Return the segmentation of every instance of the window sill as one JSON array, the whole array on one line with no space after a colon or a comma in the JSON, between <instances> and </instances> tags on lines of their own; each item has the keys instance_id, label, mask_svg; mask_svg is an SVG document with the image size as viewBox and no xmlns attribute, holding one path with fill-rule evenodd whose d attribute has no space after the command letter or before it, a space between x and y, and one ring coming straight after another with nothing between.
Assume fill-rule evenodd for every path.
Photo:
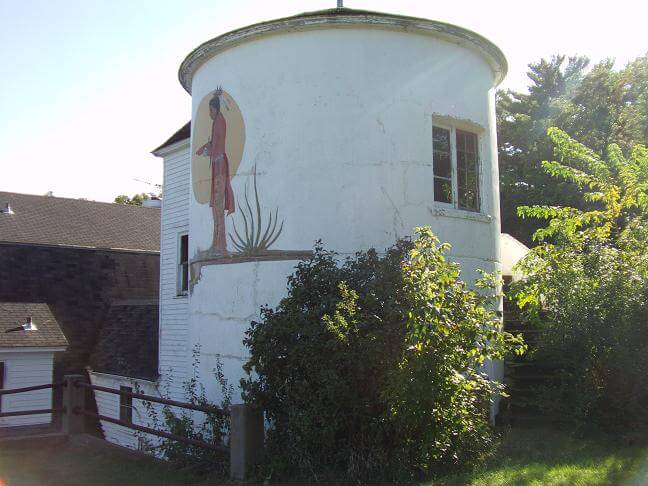
<instances>
[{"instance_id":1,"label":"window sill","mask_svg":"<svg viewBox=\"0 0 648 486\"><path fill-rule=\"evenodd\" d=\"M458 209L457 208L433 206L428 208L430 212L435 216L448 217L452 218L463 219L485 223L491 223L493 218L489 215L484 213Z\"/></svg>"}]
</instances>

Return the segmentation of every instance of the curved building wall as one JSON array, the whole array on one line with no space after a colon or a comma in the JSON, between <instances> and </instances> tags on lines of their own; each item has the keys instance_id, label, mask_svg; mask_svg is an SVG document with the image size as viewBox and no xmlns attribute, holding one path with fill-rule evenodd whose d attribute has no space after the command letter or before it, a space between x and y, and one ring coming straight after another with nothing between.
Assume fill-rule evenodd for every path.
<instances>
[{"instance_id":1,"label":"curved building wall","mask_svg":"<svg viewBox=\"0 0 648 486\"><path fill-rule=\"evenodd\" d=\"M230 47L201 64L192 78L192 194L190 206L190 256L192 263L192 291L190 297L190 342L200 343L203 378L212 371L219 356L231 383L237 385L247 353L242 343L243 333L262 305L276 305L285 292L286 280L299 256L312 248L315 240L322 239L326 247L344 255L372 247L383 249L422 225L430 225L441 240L452 243L451 257L461 263L465 280L472 281L477 269L498 270L499 213L494 104L495 74L482 56L474 50L428 35L361 26L275 33ZM219 259L214 247L214 211L203 191L211 186L211 165L223 163L208 152L219 136L218 123L236 128L227 133L231 192L237 205L233 213L223 217L227 233L227 251L237 252L230 235L243 231L246 191L255 216L254 173L263 221L276 212L281 231L268 250L256 256L236 254ZM434 123L477 133L480 165L480 212L464 211L434 201L432 128ZM209 102L218 94L224 121L209 115ZM207 379L209 392L219 394L214 382ZM245 128L240 129L239 112Z\"/></svg>"}]
</instances>

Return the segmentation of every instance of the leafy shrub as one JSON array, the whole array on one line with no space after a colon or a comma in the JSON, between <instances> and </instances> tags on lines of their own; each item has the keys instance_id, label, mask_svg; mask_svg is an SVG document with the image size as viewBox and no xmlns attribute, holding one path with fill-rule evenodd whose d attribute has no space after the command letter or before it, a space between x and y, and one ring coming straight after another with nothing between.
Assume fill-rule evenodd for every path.
<instances>
[{"instance_id":1,"label":"leafy shrub","mask_svg":"<svg viewBox=\"0 0 648 486\"><path fill-rule=\"evenodd\" d=\"M263 308L260 322L253 322L244 340L252 355L245 368L250 377L242 381L245 400L263 408L271 425L268 440L271 472L280 475L292 470L311 476L342 471L350 480L395 476L405 473L427 475L442 468L476 460L490 447L494 435L488 424L490 399L502 386L489 380L479 369L486 359L498 359L518 341L502 331L497 315L486 307L493 297L470 291L459 279L459 267L444 258L449 246L440 244L429 228L419 228L415 242L400 241L380 256L373 248L339 264L335 255L318 244L311 259L301 262L288 282L288 294L275 309Z\"/></svg>"},{"instance_id":2,"label":"leafy shrub","mask_svg":"<svg viewBox=\"0 0 648 486\"><path fill-rule=\"evenodd\" d=\"M540 406L555 417L580 423L591 422L610 428L629 430L648 423L648 297L648 149L636 145L627 159L614 143L607 148L608 160L604 160L560 130L550 128L549 135L554 142L558 161L543 162L543 167L553 176L574 183L585 199L595 204L591 210L581 211L571 207L519 207L520 215L549 219L548 226L535 233L540 244L518 265L525 278L515 285L513 291L526 321L541 330L541 337L533 352L538 360L555 365L558 371L551 382L540 388Z\"/></svg>"},{"instance_id":3,"label":"leafy shrub","mask_svg":"<svg viewBox=\"0 0 648 486\"><path fill-rule=\"evenodd\" d=\"M217 361L214 375L220 386L224 398L219 406L208 400L198 371L200 362L200 346L196 345L192 352L192 377L182 384L186 396L183 401L196 405L214 408L213 412L206 413L177 408L167 405L160 407L148 401L142 401L151 427L183 437L215 445L226 444L230 426L230 407L234 389L225 378L220 360ZM218 452L208 449L165 438L161 438L152 443L145 434L137 432L144 445L144 449L168 460L176 467L202 474L212 474L227 475L229 468L229 458ZM170 382L166 382L167 396Z\"/></svg>"},{"instance_id":4,"label":"leafy shrub","mask_svg":"<svg viewBox=\"0 0 648 486\"><path fill-rule=\"evenodd\" d=\"M552 382L539 388L540 404L544 412L556 418L580 423L591 422L610 428L628 429L648 423L648 382L648 277L646 256L639 258L628 258L628 254L621 250L599 242L594 242L580 250L569 248L539 252L526 262L527 267L538 266L528 272L527 287L519 293L522 299L529 299L532 292L538 292L541 298L539 307L527 302L526 320L541 330L541 337L534 352L538 361L553 364L557 370Z\"/></svg>"}]
</instances>

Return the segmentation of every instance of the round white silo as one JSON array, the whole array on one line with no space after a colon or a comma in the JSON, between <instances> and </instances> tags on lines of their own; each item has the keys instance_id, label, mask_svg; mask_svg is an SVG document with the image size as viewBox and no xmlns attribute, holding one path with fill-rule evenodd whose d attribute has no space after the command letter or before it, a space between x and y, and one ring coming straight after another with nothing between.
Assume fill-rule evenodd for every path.
<instances>
[{"instance_id":1,"label":"round white silo","mask_svg":"<svg viewBox=\"0 0 648 486\"><path fill-rule=\"evenodd\" d=\"M383 249L421 225L430 225L442 241L452 243L451 257L461 263L465 280L473 280L477 269L498 270L500 228L494 94L507 69L502 51L481 36L462 28L428 20L338 8L245 27L206 42L187 56L180 69L180 81L192 96L192 193L190 211L190 250L192 278L190 301L190 342L201 344L203 375L213 368L217 356L223 361L228 379L237 385L247 353L242 343L242 335L263 304L276 305L285 292L287 279L296 261L312 248L315 240L322 239L326 247L344 255L372 247ZM226 237L217 244L214 232L216 213L222 216ZM213 167L220 167L219 206L215 208ZM271 243L269 247L249 251L246 241ZM227 159L228 181L223 180L221 150ZM261 233L249 231L253 220L261 224ZM209 110L216 97L217 113ZM277 224L266 228L271 216Z\"/></svg>"}]
</instances>

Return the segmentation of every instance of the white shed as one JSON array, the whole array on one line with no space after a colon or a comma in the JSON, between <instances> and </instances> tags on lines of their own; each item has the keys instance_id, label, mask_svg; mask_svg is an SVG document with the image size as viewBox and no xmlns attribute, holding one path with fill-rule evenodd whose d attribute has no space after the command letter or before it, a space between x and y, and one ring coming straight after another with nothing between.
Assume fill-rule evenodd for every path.
<instances>
[{"instance_id":1,"label":"white shed","mask_svg":"<svg viewBox=\"0 0 648 486\"><path fill-rule=\"evenodd\" d=\"M48 305L44 303L0 303L0 389L12 389L52 383L53 377L53 363L55 353L65 351L68 343ZM47 409L52 408L52 389L46 389L15 394L0 396L0 412ZM51 423L51 414L41 414L0 418L0 427L28 426Z\"/></svg>"}]
</instances>

